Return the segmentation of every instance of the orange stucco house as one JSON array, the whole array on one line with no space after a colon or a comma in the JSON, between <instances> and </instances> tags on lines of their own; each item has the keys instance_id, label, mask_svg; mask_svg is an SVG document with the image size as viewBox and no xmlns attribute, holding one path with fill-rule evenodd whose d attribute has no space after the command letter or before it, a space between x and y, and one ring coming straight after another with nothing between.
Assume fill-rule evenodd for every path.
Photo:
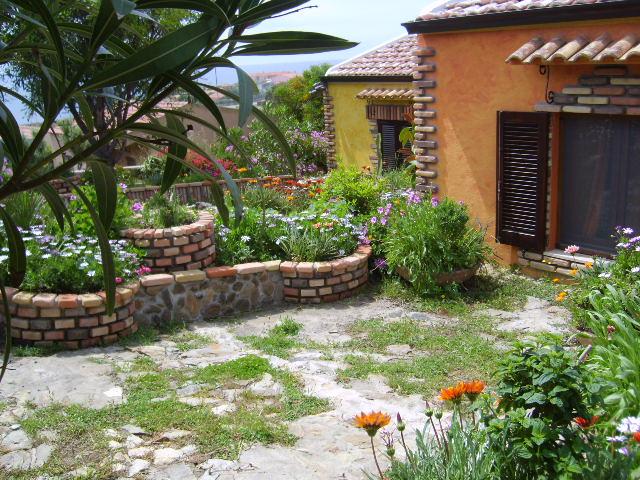
<instances>
[{"instance_id":1,"label":"orange stucco house","mask_svg":"<svg viewBox=\"0 0 640 480\"><path fill-rule=\"evenodd\" d=\"M590 260L591 255L609 256L614 250L613 229L620 224L640 230L640 0L452 0L433 4L414 21L403 24L409 33L418 34L417 64L413 84L418 93L414 100L419 188L467 202L474 217L487 226L497 241L496 254L506 263L518 263L528 268L564 274ZM575 256L563 253L566 246L578 245L582 250Z\"/></svg>"}]
</instances>

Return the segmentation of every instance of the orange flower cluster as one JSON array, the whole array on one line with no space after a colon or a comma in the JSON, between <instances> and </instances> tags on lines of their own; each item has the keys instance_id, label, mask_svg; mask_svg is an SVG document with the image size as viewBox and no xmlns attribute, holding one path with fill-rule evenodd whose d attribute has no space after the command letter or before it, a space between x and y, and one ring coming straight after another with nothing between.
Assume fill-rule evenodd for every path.
<instances>
[{"instance_id":1,"label":"orange flower cluster","mask_svg":"<svg viewBox=\"0 0 640 480\"><path fill-rule=\"evenodd\" d=\"M486 388L486 383L479 380L474 380L467 382L460 382L454 386L442 389L440 395L441 400L446 401L450 401L454 403L460 403L465 394L470 401L474 401Z\"/></svg>"},{"instance_id":2,"label":"orange flower cluster","mask_svg":"<svg viewBox=\"0 0 640 480\"><path fill-rule=\"evenodd\" d=\"M566 291L561 291L556 297L556 301L561 302L562 302L567 298L568 294Z\"/></svg>"},{"instance_id":3,"label":"orange flower cluster","mask_svg":"<svg viewBox=\"0 0 640 480\"><path fill-rule=\"evenodd\" d=\"M373 411L367 414L362 412L354 418L355 427L364 429L371 437L375 436L378 430L388 425L391 420L390 416L381 412L375 412Z\"/></svg>"},{"instance_id":4,"label":"orange flower cluster","mask_svg":"<svg viewBox=\"0 0 640 480\"><path fill-rule=\"evenodd\" d=\"M286 196L287 200L291 202L301 197L307 197L314 198L322 192L323 179L309 179L287 180L283 181L280 177L265 177L269 181L263 185L263 187L277 190Z\"/></svg>"},{"instance_id":5,"label":"orange flower cluster","mask_svg":"<svg viewBox=\"0 0 640 480\"><path fill-rule=\"evenodd\" d=\"M597 423L599 421L600 417L596 415L597 416L594 416L590 419L586 419L582 417L577 417L573 420L582 428L585 429L591 427Z\"/></svg>"}]
</instances>

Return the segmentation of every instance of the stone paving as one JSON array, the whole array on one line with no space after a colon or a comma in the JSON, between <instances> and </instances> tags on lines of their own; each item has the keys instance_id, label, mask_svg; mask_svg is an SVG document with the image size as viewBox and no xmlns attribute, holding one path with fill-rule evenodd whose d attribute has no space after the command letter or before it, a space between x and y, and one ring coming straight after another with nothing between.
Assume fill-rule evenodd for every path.
<instances>
[{"instance_id":1,"label":"stone paving","mask_svg":"<svg viewBox=\"0 0 640 480\"><path fill-rule=\"evenodd\" d=\"M106 431L113 454L113 479L194 480L312 479L362 479L374 469L367 436L352 426L351 420L359 411L382 410L389 412L401 412L407 425L422 426L424 403L419 395L402 396L393 392L382 378L371 376L366 380L353 380L347 384L338 382L337 371L343 367L338 353L328 360L322 352L310 349L298 351L286 360L251 350L239 340L240 336L265 334L285 317L290 317L304 326L300 338L324 344L349 340L348 325L359 319L380 318L391 320L408 317L429 325L454 319L411 310L401 304L365 295L344 303L312 307L285 306L259 313L247 314L233 321L192 324L193 331L211 338L211 343L203 348L181 352L172 341L164 340L150 346L125 348L118 346L40 357L15 358L5 379L0 386L0 401L10 406L0 415L0 468L26 470L40 467L48 460L53 448L46 438L30 439L18 424L28 411L28 403L42 407L55 402L97 407L123 401L123 375L113 368L141 357L149 357L163 369L176 369L222 363L251 353L267 357L272 366L295 373L304 383L305 393L329 400L332 408L322 414L304 417L288 424L289 432L299 438L293 446L248 446L235 461L204 457L189 440L189 431L170 430L152 438L136 425ZM490 310L479 312L496 318L499 328L520 331L560 331L567 328L567 312L541 300L530 298L525 308L517 313ZM268 373L263 378L246 384L245 388L261 396L277 395L282 387ZM233 395L225 394L210 402L220 415L233 410ZM177 393L184 403L210 401L197 396L197 389L188 386ZM410 352L409 345L395 345L388 348L388 359L402 357ZM81 469L67 474L65 478L82 477L86 472ZM32 477L44 480L50 477Z\"/></svg>"}]
</instances>

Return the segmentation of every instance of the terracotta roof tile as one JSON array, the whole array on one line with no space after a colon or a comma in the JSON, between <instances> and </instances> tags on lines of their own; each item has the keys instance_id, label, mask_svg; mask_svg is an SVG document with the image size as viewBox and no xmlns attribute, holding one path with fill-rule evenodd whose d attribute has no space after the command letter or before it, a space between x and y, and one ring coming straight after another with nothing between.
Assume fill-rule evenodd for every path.
<instances>
[{"instance_id":1,"label":"terracotta roof tile","mask_svg":"<svg viewBox=\"0 0 640 480\"><path fill-rule=\"evenodd\" d=\"M640 59L640 37L633 35L628 35L622 38L613 39L607 32L592 40L582 35L568 39L558 37L545 41L539 37L534 37L523 45L506 59L506 63L521 64L574 63L580 61L599 63L624 62L633 57Z\"/></svg>"},{"instance_id":2,"label":"terracotta roof tile","mask_svg":"<svg viewBox=\"0 0 640 480\"><path fill-rule=\"evenodd\" d=\"M449 0L451 1L442 2L436 6L427 8L418 18L418 20L430 20L479 15L512 11L521 11L533 9L539 9L561 7L584 4L604 3L616 0Z\"/></svg>"},{"instance_id":3,"label":"terracotta roof tile","mask_svg":"<svg viewBox=\"0 0 640 480\"><path fill-rule=\"evenodd\" d=\"M365 89L357 94L355 98L364 99L372 99L395 100L413 100L417 93L412 89Z\"/></svg>"},{"instance_id":4,"label":"terracotta roof tile","mask_svg":"<svg viewBox=\"0 0 640 480\"><path fill-rule=\"evenodd\" d=\"M333 67L326 73L326 77L365 76L381 77L386 76L412 76L413 72L417 62L414 52L417 47L417 37L414 35L409 35L385 44L354 58Z\"/></svg>"}]
</instances>

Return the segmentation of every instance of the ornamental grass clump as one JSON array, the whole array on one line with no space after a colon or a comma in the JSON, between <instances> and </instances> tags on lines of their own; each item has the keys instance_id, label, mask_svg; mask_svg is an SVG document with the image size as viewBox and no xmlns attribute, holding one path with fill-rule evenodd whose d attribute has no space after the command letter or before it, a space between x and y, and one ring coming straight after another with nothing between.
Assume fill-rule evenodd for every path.
<instances>
[{"instance_id":1,"label":"ornamental grass clump","mask_svg":"<svg viewBox=\"0 0 640 480\"><path fill-rule=\"evenodd\" d=\"M386 260L391 271L403 270L407 272L413 288L420 293L433 294L439 290L438 275L464 269L477 269L487 258L491 250L485 242L485 229L471 226L468 211L465 205L446 198L440 202L436 197L430 199L407 201L406 205L396 209L389 219L388 231L383 244Z\"/></svg>"}]
</instances>

